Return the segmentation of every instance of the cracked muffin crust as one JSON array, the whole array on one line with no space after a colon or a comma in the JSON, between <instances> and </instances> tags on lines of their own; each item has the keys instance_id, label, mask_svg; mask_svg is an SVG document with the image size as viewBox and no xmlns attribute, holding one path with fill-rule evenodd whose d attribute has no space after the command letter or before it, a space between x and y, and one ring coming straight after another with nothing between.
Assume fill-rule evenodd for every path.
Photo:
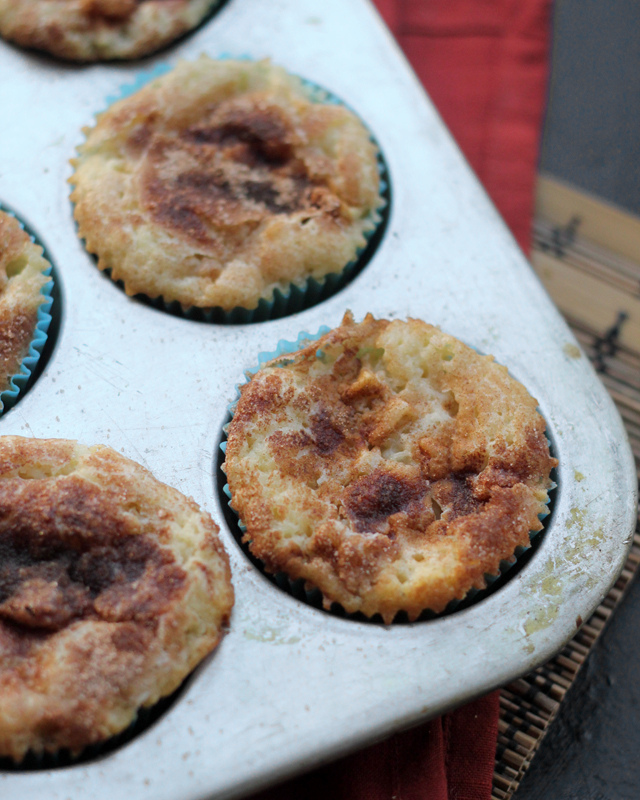
<instances>
[{"instance_id":1,"label":"cracked muffin crust","mask_svg":"<svg viewBox=\"0 0 640 800\"><path fill-rule=\"evenodd\" d=\"M34 244L15 218L0 210L0 394L11 387L11 378L20 372L21 364L29 352L38 321L38 308L46 301L41 289L51 280L43 273L51 265L42 255L42 249Z\"/></svg>"},{"instance_id":2,"label":"cracked muffin crust","mask_svg":"<svg viewBox=\"0 0 640 800\"><path fill-rule=\"evenodd\" d=\"M19 761L28 753L54 753L66 747L74 754L123 730L135 719L138 708L153 706L160 698L173 692L190 672L217 645L234 603L228 559L217 536L217 526L192 500L156 480L145 468L104 446L86 447L72 441L1 437L0 446L0 755Z\"/></svg>"},{"instance_id":3,"label":"cracked muffin crust","mask_svg":"<svg viewBox=\"0 0 640 800\"><path fill-rule=\"evenodd\" d=\"M472 587L485 588L485 574L497 574L501 560L511 559L517 547L529 545L529 532L542 529L537 516L545 511L554 459L550 457L544 422L527 390L489 356L482 356L454 338L419 320L397 321L375 320L370 314L358 325L348 313L340 326L296 353L280 356L267 363L244 385L229 428L224 466L234 507L246 528L245 541L269 572L283 572L321 590L325 608L338 601L348 613L379 614L387 624L402 610L413 620L425 609L441 612L451 600L463 598Z\"/></svg>"},{"instance_id":4,"label":"cracked muffin crust","mask_svg":"<svg viewBox=\"0 0 640 800\"><path fill-rule=\"evenodd\" d=\"M78 61L94 61L116 59L134 59L150 54L197 26L220 0L0 0L0 35L22 46L45 51L64 59Z\"/></svg>"},{"instance_id":5,"label":"cracked muffin crust","mask_svg":"<svg viewBox=\"0 0 640 800\"><path fill-rule=\"evenodd\" d=\"M308 279L341 272L365 244L365 234L375 228L380 198L376 149L362 123L344 106L314 101L302 81L268 62L213 60L205 56L192 63L185 62L100 114L95 128L86 130L86 142L79 147L72 182L78 232L89 251L98 255L98 267L111 270L113 280L123 280L127 293L179 302L185 308L255 309L261 299L271 300L274 290L306 285Z\"/></svg>"}]
</instances>

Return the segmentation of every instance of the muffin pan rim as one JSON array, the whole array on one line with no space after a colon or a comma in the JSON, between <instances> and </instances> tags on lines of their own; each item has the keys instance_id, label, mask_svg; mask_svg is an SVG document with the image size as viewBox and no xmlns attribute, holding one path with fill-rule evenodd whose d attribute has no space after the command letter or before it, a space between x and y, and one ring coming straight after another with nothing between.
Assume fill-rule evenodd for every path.
<instances>
[{"instance_id":1,"label":"muffin pan rim","mask_svg":"<svg viewBox=\"0 0 640 800\"><path fill-rule=\"evenodd\" d=\"M429 717L526 672L550 657L588 616L615 579L630 546L635 512L635 471L620 419L584 356L573 359L564 348L574 340L480 188L386 32L364 0L327 0L320 12L313 0L283 0L267 9L259 0L232 0L214 20L161 59L249 49L325 86L354 106L378 139L394 179L394 200L385 237L370 264L337 295L301 313L263 323L240 326L201 325L156 311L129 299L96 270L75 235L64 181L80 132L111 87L119 86L142 65L110 65L71 70L0 44L0 68L13 70L14 81L0 88L0 106L13 110L0 134L2 150L14 154L3 173L2 199L42 234L62 277L65 302L57 345L37 384L0 423L0 433L80 439L85 444L107 443L150 468L157 478L194 497L217 521L231 561L237 601L229 633L174 706L153 728L102 760L50 772L4 773L0 780L6 798L56 791L63 797L109 798L115 785L126 784L135 797L189 799L237 796ZM498 593L469 608L437 620L387 628L319 614L271 586L238 552L221 510L211 474L222 423L244 365L254 363L257 352L300 332L338 324L346 307L357 316L419 316L485 352L492 352L538 399L560 459L558 502L541 546L528 565ZM39 125L23 143L26 115L36 104ZM359 92L367 73L379 92ZM63 92L68 101L63 114L51 115ZM352 60L345 36L359 46ZM193 364L207 366L194 376Z\"/></svg>"}]
</instances>

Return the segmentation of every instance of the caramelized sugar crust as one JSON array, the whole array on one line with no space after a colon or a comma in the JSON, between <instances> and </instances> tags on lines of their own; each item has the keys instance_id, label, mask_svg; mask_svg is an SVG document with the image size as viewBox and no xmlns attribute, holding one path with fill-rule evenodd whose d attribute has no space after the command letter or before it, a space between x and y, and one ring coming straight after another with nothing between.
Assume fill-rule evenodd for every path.
<instances>
[{"instance_id":1,"label":"caramelized sugar crust","mask_svg":"<svg viewBox=\"0 0 640 800\"><path fill-rule=\"evenodd\" d=\"M204 56L194 63L181 62L174 70L128 98L113 104L90 130L75 162L72 197L80 233L89 251L98 255L98 266L124 282L127 292L178 301L185 307L255 308L261 298L271 299L275 287L283 289L342 270L365 243L364 234L374 227L380 202L376 150L361 122L344 106L313 102L301 81L268 62L214 61Z\"/></svg>"},{"instance_id":2,"label":"caramelized sugar crust","mask_svg":"<svg viewBox=\"0 0 640 800\"><path fill-rule=\"evenodd\" d=\"M229 429L225 467L234 506L247 529L245 539L270 572L284 571L293 580L301 578L322 591L326 608L335 600L349 612L379 613L388 624L401 609L413 620L425 609L441 612L451 600L463 598L472 587L485 588L485 574L498 574L500 560L511 559L517 546L529 544L529 532L542 529L537 515L545 511L550 472L557 462L550 457L544 422L527 390L489 356L481 356L454 338L421 321L376 321L370 314L358 325L347 313L342 325L298 352L269 361L243 388Z\"/></svg>"},{"instance_id":3,"label":"caramelized sugar crust","mask_svg":"<svg viewBox=\"0 0 640 800\"><path fill-rule=\"evenodd\" d=\"M198 25L219 0L0 0L0 35L25 47L42 50L64 59L79 61L91 61L139 58L157 50Z\"/></svg>"},{"instance_id":4,"label":"caramelized sugar crust","mask_svg":"<svg viewBox=\"0 0 640 800\"><path fill-rule=\"evenodd\" d=\"M49 280L43 273L50 265L42 256L42 249L31 242L30 238L20 226L17 220L0 210L0 392L10 388L10 378L20 372L20 365L29 352L29 347L36 329L38 308L45 299L40 290Z\"/></svg>"},{"instance_id":5,"label":"caramelized sugar crust","mask_svg":"<svg viewBox=\"0 0 640 800\"><path fill-rule=\"evenodd\" d=\"M76 753L121 731L133 721L139 708L148 707L175 690L194 667L217 645L234 603L228 559L218 539L216 524L190 499L156 480L146 469L103 446L89 448L68 440L43 440L0 437L0 731L0 754L20 761L27 752L55 752L65 747Z\"/></svg>"}]
</instances>

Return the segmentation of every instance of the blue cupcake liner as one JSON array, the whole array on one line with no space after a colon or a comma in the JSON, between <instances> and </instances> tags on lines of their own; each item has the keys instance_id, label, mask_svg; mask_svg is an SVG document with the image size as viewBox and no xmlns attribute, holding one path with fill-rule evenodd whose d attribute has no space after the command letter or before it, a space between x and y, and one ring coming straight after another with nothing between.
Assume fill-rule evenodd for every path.
<instances>
[{"instance_id":1,"label":"blue cupcake liner","mask_svg":"<svg viewBox=\"0 0 640 800\"><path fill-rule=\"evenodd\" d=\"M304 331L299 334L296 341L279 340L276 350L259 352L257 366L244 370L246 381L235 385L236 396L228 406L228 421L222 428L223 438L219 445L218 472L219 489L226 499L223 508L232 534L246 557L272 583L295 598L319 610L350 620L375 624L383 624L382 616L378 614L368 617L360 612L348 613L338 602L333 602L329 610L324 607L322 593L318 588L307 589L305 579L291 580L285 572L271 573L267 572L262 561L254 556L244 538L247 529L232 504L232 495L224 470L228 431L241 395L241 388L268 362L296 352L331 331L330 327L322 326L315 335ZM511 557L500 562L497 574L485 573L483 577L486 586L482 589L471 588L462 599L452 599L442 612L437 613L426 608L414 622L422 622L442 617L464 609L489 596L499 589L525 565L541 543L546 528L529 532L529 544L517 547ZM546 509L537 516L541 522L552 513L555 496L549 496L558 485L552 480L549 488ZM407 612L399 611L391 624L409 624ZM280 366L284 366L291 361L283 357ZM554 449L551 441L547 438L552 457ZM321 356L321 349L316 354Z\"/></svg>"},{"instance_id":2,"label":"blue cupcake liner","mask_svg":"<svg viewBox=\"0 0 640 800\"><path fill-rule=\"evenodd\" d=\"M271 299L261 298L256 308L250 310L240 305L227 312L222 307L184 307L178 300L166 301L161 297L152 298L142 293L134 294L135 299L159 310L190 320L221 324L247 324L275 319L293 314L313 306L334 295L357 275L366 266L384 235L389 217L391 205L391 195L389 171L381 149L376 139L365 124L371 140L376 147L378 170L380 177L379 194L382 202L370 215L371 229L363 232L365 243L357 251L355 257L338 272L329 273L319 278L310 277L299 283L292 283L285 287L276 287ZM169 64L161 63L148 70L140 71L131 83L121 85L117 93L106 97L107 108L117 101L127 98L173 69ZM344 106L364 123L356 112L335 94L305 78L298 77L313 102ZM218 60L228 60L255 61L251 56L244 54L235 56L226 52L218 56ZM113 281L124 290L124 281ZM110 276L110 270L106 268L105 273Z\"/></svg>"},{"instance_id":3,"label":"blue cupcake liner","mask_svg":"<svg viewBox=\"0 0 640 800\"><path fill-rule=\"evenodd\" d=\"M33 338L30 344L28 352L21 363L19 372L10 377L9 387L0 393L0 416L14 406L27 385L39 360L48 337L48 330L52 320L51 311L53 300L52 293L54 286L51 263L42 273L50 279L40 290L41 295L45 298L38 308L36 325ZM0 210L17 219L21 227L25 229L24 223L11 211L0 204ZM39 246L44 254L45 250L41 243L26 229L33 243Z\"/></svg>"}]
</instances>

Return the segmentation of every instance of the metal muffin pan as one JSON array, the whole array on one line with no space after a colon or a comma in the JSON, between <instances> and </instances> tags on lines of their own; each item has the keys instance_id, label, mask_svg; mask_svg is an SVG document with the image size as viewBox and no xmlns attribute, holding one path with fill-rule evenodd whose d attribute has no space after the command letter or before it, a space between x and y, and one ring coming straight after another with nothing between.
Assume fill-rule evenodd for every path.
<instances>
[{"instance_id":1,"label":"metal muffin pan","mask_svg":"<svg viewBox=\"0 0 640 800\"><path fill-rule=\"evenodd\" d=\"M89 444L106 443L149 468L161 480L194 497L216 520L231 560L236 599L230 630L217 651L199 668L171 709L135 740L98 760L57 770L0 773L2 800L42 797L107 800L125 789L131 797L176 800L237 797L433 716L508 681L549 659L593 611L623 566L635 520L635 470L622 425L610 399L456 147L395 44L366 0L231 0L205 26L158 56L135 64L69 66L0 42L0 199L36 230L53 258L62 292L62 316L55 349L37 383L0 422L0 434L73 438ZM553 512L538 550L518 574L496 593L464 610L432 621L386 627L343 619L310 607L277 589L241 552L225 519L215 469L222 426L245 369L256 363L258 353L300 333L338 324L347 307L360 320L368 310L380 317L421 317L496 358L537 397L560 463ZM389 165L393 199L387 232L374 257L354 281L327 301L292 316L254 325L226 326L183 320L131 299L98 270L76 235L68 195L69 159L105 98L156 63L196 57L201 53L265 56L335 92L363 118L379 141Z\"/></svg>"}]
</instances>

